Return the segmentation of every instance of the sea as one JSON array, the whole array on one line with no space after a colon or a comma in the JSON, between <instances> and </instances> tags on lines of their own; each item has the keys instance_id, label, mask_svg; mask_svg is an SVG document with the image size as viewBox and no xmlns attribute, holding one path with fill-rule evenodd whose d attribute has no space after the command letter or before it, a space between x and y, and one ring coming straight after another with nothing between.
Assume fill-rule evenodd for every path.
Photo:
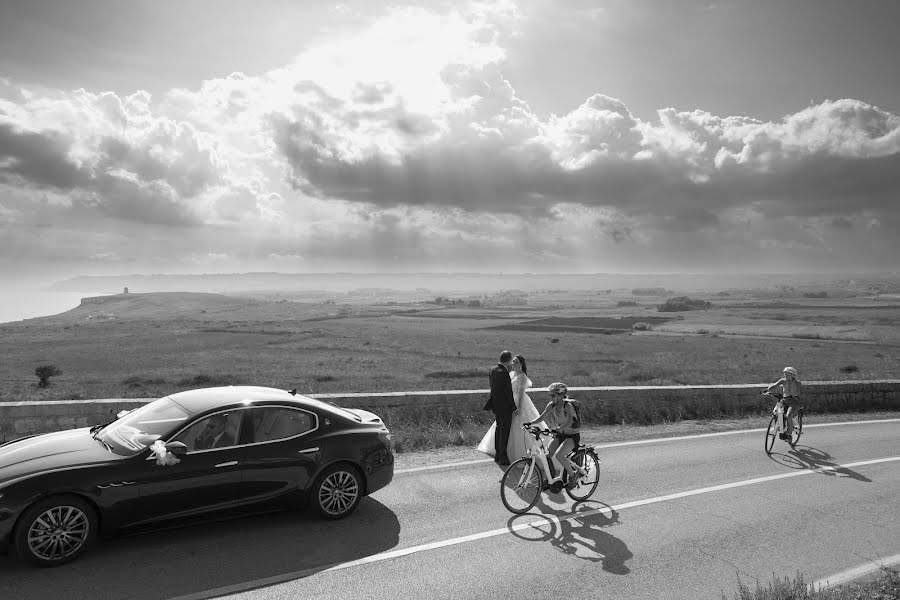
<instances>
[{"instance_id":1,"label":"sea","mask_svg":"<svg viewBox=\"0 0 900 600\"><path fill-rule=\"evenodd\" d=\"M62 313L79 306L82 298L102 295L95 292L91 293L64 291L66 292L51 291L41 288L14 288L0 291L0 323L16 322L21 320L54 315Z\"/></svg>"}]
</instances>

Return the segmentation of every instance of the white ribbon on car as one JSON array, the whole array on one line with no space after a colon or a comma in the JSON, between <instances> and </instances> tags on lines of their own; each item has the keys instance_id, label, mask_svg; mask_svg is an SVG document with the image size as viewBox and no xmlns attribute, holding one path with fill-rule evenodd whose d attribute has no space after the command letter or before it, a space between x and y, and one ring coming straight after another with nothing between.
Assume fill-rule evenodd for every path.
<instances>
[{"instance_id":1,"label":"white ribbon on car","mask_svg":"<svg viewBox=\"0 0 900 600\"><path fill-rule=\"evenodd\" d=\"M167 466L176 464L181 461L178 457L171 453L166 449L165 444L162 440L156 440L150 447L151 451L156 455L156 465Z\"/></svg>"}]
</instances>

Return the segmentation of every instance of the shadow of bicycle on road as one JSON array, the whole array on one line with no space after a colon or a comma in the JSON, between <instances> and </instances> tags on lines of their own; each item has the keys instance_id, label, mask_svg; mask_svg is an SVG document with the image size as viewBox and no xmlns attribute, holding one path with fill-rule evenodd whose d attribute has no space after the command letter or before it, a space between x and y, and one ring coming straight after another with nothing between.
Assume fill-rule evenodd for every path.
<instances>
[{"instance_id":1,"label":"shadow of bicycle on road","mask_svg":"<svg viewBox=\"0 0 900 600\"><path fill-rule=\"evenodd\" d=\"M853 470L837 464L834 457L825 451L817 448L798 444L786 454L774 452L769 455L770 459L781 465L792 469L803 470L814 470L826 476L841 477L847 477L866 482L872 482L868 478Z\"/></svg>"},{"instance_id":2,"label":"shadow of bicycle on road","mask_svg":"<svg viewBox=\"0 0 900 600\"><path fill-rule=\"evenodd\" d=\"M591 500L575 504L571 510L558 510L547 507L540 515L530 514L513 516L508 522L508 528L514 536L527 541L548 543L566 555L600 564L604 571L619 575L628 575L631 571L626 562L634 556L624 542L605 530L619 522L618 512L605 503ZM548 518L543 522L534 520L536 516L555 517L557 519ZM531 524L526 528L518 528L520 519L522 524Z\"/></svg>"},{"instance_id":3,"label":"shadow of bicycle on road","mask_svg":"<svg viewBox=\"0 0 900 600\"><path fill-rule=\"evenodd\" d=\"M837 464L833 456L823 450L809 446L803 446L798 444L791 452L795 459L801 462L804 468L820 470L819 472L827 476L842 477L849 477L864 482L871 482L872 480L851 469Z\"/></svg>"},{"instance_id":4,"label":"shadow of bicycle on road","mask_svg":"<svg viewBox=\"0 0 900 600\"><path fill-rule=\"evenodd\" d=\"M0 598L22 600L57 598L64 589L66 600L108 598L142 600L154 600L198 594L221 588L253 589L314 574L335 565L367 557L396 547L399 542L400 524L394 512L371 497L366 497L351 516L338 521L324 521L308 511L282 511L102 541L76 561L55 569L35 568L12 556L0 556Z\"/></svg>"}]
</instances>

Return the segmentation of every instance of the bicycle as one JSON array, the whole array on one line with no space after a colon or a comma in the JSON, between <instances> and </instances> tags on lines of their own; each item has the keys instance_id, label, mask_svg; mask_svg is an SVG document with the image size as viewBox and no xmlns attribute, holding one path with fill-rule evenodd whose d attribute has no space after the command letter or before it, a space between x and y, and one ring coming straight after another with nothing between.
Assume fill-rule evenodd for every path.
<instances>
[{"instance_id":1,"label":"bicycle","mask_svg":"<svg viewBox=\"0 0 900 600\"><path fill-rule=\"evenodd\" d=\"M786 431L786 421L788 414L792 411L794 407L790 407L786 413L784 410L783 395L778 393L763 392L763 395L771 396L777 400L772 412L772 417L767 428L764 447L767 454L771 454L775 439L779 437L787 442L793 449L798 442L802 433L802 429L804 409L803 406L797 405L797 409L794 418L794 428L787 439L783 438Z\"/></svg>"},{"instance_id":2,"label":"bicycle","mask_svg":"<svg viewBox=\"0 0 900 600\"><path fill-rule=\"evenodd\" d=\"M567 472L564 472L562 478L552 484L545 483L545 471L549 478L555 478L553 462L548 460L549 452L542 437L551 435L553 431L530 425L523 425L522 430L535 437L535 443L528 451L529 456L514 461L506 470L501 481L501 499L508 510L516 514L524 514L536 504L542 492L547 491L558 493L565 487L567 495L576 502L585 500L593 494L599 483L599 460L593 447L579 444L566 456L584 472L578 478L576 485L570 490L567 485Z\"/></svg>"}]
</instances>

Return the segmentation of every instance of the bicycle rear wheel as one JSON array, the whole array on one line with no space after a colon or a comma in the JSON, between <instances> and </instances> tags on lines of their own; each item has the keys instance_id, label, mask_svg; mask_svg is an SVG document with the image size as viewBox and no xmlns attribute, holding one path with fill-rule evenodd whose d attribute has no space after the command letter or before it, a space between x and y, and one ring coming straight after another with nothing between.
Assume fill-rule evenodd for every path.
<instances>
[{"instance_id":1,"label":"bicycle rear wheel","mask_svg":"<svg viewBox=\"0 0 900 600\"><path fill-rule=\"evenodd\" d=\"M802 433L802 427L803 413L801 409L794 418L794 429L792 432L791 441L789 442L792 448L795 447L799 440Z\"/></svg>"},{"instance_id":2,"label":"bicycle rear wheel","mask_svg":"<svg viewBox=\"0 0 900 600\"><path fill-rule=\"evenodd\" d=\"M508 510L516 514L522 514L527 512L538 502L543 486L543 477L539 466L529 458L521 458L512 463L506 470L501 481L501 499Z\"/></svg>"},{"instance_id":3,"label":"bicycle rear wheel","mask_svg":"<svg viewBox=\"0 0 900 600\"><path fill-rule=\"evenodd\" d=\"M599 462L596 456L592 453L583 448L576 451L570 460L586 471L586 474L579 479L576 486L572 490L567 489L566 492L569 497L576 501L581 501L586 499L592 495L598 486L599 482Z\"/></svg>"},{"instance_id":4,"label":"bicycle rear wheel","mask_svg":"<svg viewBox=\"0 0 900 600\"><path fill-rule=\"evenodd\" d=\"M766 434L764 447L767 454L771 454L772 449L777 435L776 416L773 415L769 423Z\"/></svg>"}]
</instances>

